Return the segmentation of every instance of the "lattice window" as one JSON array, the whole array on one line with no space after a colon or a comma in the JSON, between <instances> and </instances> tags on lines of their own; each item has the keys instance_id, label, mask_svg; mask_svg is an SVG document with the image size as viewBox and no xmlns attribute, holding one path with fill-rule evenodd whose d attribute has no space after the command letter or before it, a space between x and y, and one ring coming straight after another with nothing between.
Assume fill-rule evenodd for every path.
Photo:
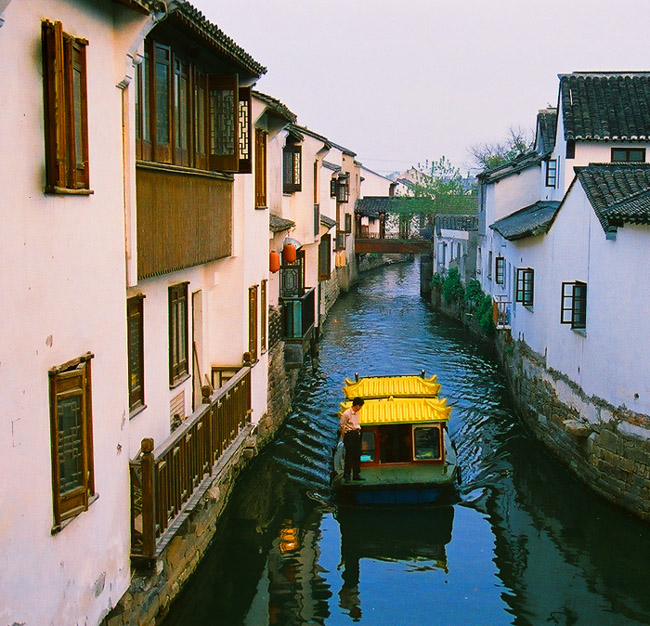
<instances>
[{"instance_id":1,"label":"lattice window","mask_svg":"<svg viewBox=\"0 0 650 626\"><path fill-rule=\"evenodd\" d=\"M144 300L142 295L127 299L127 317L129 384L129 409L133 411L144 406L144 344L143 321L143 310Z\"/></svg>"},{"instance_id":2,"label":"lattice window","mask_svg":"<svg viewBox=\"0 0 650 626\"><path fill-rule=\"evenodd\" d=\"M54 528L58 529L63 521L80 513L88 508L91 498L94 494L94 486L90 360L93 355L89 353L82 357L56 368L52 368L49 373L50 387L50 412L51 432Z\"/></svg>"},{"instance_id":3,"label":"lattice window","mask_svg":"<svg viewBox=\"0 0 650 626\"><path fill-rule=\"evenodd\" d=\"M187 289L188 283L184 282L176 285L170 286L168 291L169 305L169 357L170 385L174 386L186 378L188 374L188 306Z\"/></svg>"},{"instance_id":4,"label":"lattice window","mask_svg":"<svg viewBox=\"0 0 650 626\"><path fill-rule=\"evenodd\" d=\"M252 138L251 115L251 89L239 87L239 101L238 105L239 109L239 173L252 173Z\"/></svg>"},{"instance_id":5,"label":"lattice window","mask_svg":"<svg viewBox=\"0 0 650 626\"><path fill-rule=\"evenodd\" d=\"M258 312L257 308L258 304L258 285L255 285L249 288L249 343L248 347L249 357L248 361L253 362L257 361L257 328Z\"/></svg>"}]
</instances>

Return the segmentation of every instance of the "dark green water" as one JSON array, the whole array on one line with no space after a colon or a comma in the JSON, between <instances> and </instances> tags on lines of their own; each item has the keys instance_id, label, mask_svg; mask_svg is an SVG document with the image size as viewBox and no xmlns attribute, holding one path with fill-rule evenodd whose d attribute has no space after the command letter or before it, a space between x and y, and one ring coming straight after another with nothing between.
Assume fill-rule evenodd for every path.
<instances>
[{"instance_id":1,"label":"dark green water","mask_svg":"<svg viewBox=\"0 0 650 626\"><path fill-rule=\"evenodd\" d=\"M604 503L578 483L530 438L515 416L501 374L490 352L478 346L459 326L432 313L419 295L418 265L402 263L368 274L363 284L338 300L325 323L318 364L304 368L293 410L274 443L253 464L239 482L209 552L171 610L163 626L299 625L303 624L397 626L406 625L531 626L562 625L607 626L650 624L650 526ZM422 507L364 508L337 507L328 487L330 451L336 439L338 405L345 376L417 373L438 374L442 395L454 406L449 430L458 447L463 480L456 499L444 505Z\"/></svg>"}]
</instances>

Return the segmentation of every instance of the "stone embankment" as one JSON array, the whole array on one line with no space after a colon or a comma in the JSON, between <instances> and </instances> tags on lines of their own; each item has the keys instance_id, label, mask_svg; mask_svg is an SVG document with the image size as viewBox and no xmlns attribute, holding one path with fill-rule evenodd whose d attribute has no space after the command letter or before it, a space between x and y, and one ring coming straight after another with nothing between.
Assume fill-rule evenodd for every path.
<instances>
[{"instance_id":1,"label":"stone embankment","mask_svg":"<svg viewBox=\"0 0 650 626\"><path fill-rule=\"evenodd\" d=\"M580 480L609 501L645 520L650 520L650 416L629 411L626 407L614 407L601 398L589 396L573 381L564 374L547 366L543 355L535 354L525 342L513 340L508 330L498 331L490 338L485 335L471 315L465 310L462 302L448 304L441 298L440 289L434 287L431 298L433 308L462 322L476 336L493 344L504 370L513 401L520 417L531 432Z\"/></svg>"}]
</instances>

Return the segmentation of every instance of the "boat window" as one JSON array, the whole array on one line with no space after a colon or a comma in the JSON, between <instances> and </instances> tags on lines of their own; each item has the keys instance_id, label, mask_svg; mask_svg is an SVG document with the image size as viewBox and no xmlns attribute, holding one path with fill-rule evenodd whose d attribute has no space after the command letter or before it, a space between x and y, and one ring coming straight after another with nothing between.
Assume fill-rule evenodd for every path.
<instances>
[{"instance_id":1,"label":"boat window","mask_svg":"<svg viewBox=\"0 0 650 626\"><path fill-rule=\"evenodd\" d=\"M405 425L395 425L378 427L380 456L381 463L403 463L412 461L411 442L411 426L407 424Z\"/></svg>"},{"instance_id":2,"label":"boat window","mask_svg":"<svg viewBox=\"0 0 650 626\"><path fill-rule=\"evenodd\" d=\"M375 436L374 431L362 431L361 444L361 456L360 458L361 462L371 462L375 461Z\"/></svg>"},{"instance_id":3,"label":"boat window","mask_svg":"<svg viewBox=\"0 0 650 626\"><path fill-rule=\"evenodd\" d=\"M414 458L418 460L433 460L441 458L440 431L438 427L413 427L414 454Z\"/></svg>"}]
</instances>

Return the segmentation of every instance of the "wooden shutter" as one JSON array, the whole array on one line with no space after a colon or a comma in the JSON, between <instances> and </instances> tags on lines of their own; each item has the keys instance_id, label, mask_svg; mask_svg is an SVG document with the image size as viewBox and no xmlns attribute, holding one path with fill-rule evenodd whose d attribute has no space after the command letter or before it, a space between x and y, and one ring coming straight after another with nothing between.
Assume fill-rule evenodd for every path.
<instances>
[{"instance_id":1,"label":"wooden shutter","mask_svg":"<svg viewBox=\"0 0 650 626\"><path fill-rule=\"evenodd\" d=\"M218 76L212 75L208 79L209 103L209 170L214 171L239 172L239 167L239 117L238 78L236 74Z\"/></svg>"},{"instance_id":2,"label":"wooden shutter","mask_svg":"<svg viewBox=\"0 0 650 626\"><path fill-rule=\"evenodd\" d=\"M267 181L266 177L267 163L267 133L260 129L255 129L255 204L256 208L265 208L267 205Z\"/></svg>"},{"instance_id":3,"label":"wooden shutter","mask_svg":"<svg viewBox=\"0 0 650 626\"><path fill-rule=\"evenodd\" d=\"M66 166L65 114L64 52L63 47L63 33L61 21L53 23L45 21L42 25L45 125L46 169L46 188L51 191L56 187L63 188L67 185Z\"/></svg>"},{"instance_id":4,"label":"wooden shutter","mask_svg":"<svg viewBox=\"0 0 650 626\"><path fill-rule=\"evenodd\" d=\"M258 285L249 288L249 342L248 351L250 355L250 361L254 363L257 359L257 313Z\"/></svg>"},{"instance_id":5,"label":"wooden shutter","mask_svg":"<svg viewBox=\"0 0 650 626\"><path fill-rule=\"evenodd\" d=\"M266 353L267 347L267 288L268 280L264 279L261 283L260 308L261 320L260 319L261 347L261 351Z\"/></svg>"}]
</instances>

